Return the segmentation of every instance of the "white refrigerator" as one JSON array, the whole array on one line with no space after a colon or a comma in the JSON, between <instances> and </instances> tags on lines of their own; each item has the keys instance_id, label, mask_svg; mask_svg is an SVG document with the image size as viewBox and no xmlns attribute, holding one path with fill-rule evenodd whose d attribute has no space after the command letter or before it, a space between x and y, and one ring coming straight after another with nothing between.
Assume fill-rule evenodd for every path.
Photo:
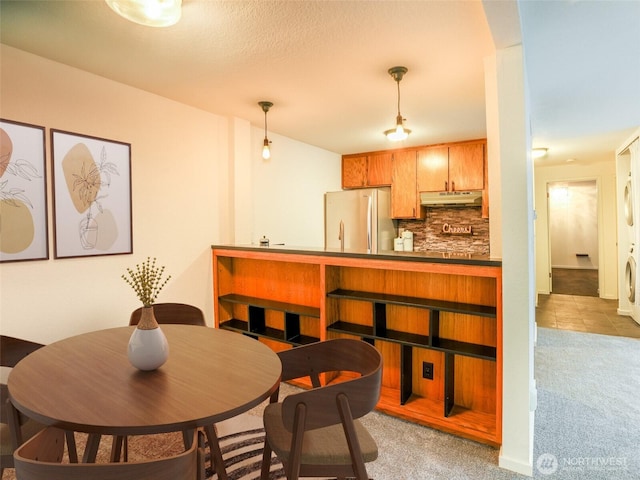
<instances>
[{"instance_id":1,"label":"white refrigerator","mask_svg":"<svg viewBox=\"0 0 640 480\"><path fill-rule=\"evenodd\" d=\"M396 235L395 223L391 218L390 199L390 187L378 188L356 189L325 193L325 249L334 249L345 251L367 253L376 253L393 250L393 240Z\"/></svg>"}]
</instances>

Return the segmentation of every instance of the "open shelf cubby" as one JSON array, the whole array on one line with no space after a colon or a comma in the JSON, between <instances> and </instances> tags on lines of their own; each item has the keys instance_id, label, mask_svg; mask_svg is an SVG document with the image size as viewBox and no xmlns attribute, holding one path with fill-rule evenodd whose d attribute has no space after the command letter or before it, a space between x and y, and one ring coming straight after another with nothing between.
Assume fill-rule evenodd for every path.
<instances>
[{"instance_id":1,"label":"open shelf cubby","mask_svg":"<svg viewBox=\"0 0 640 480\"><path fill-rule=\"evenodd\" d=\"M263 337L288 343L294 345L302 345L320 341L319 337L301 334L301 317L320 318L320 309L301 305L236 294L228 294L218 298L219 302L246 306L248 311L247 320L238 319L232 317L220 323L220 327L256 337ZM268 312L279 312L284 315L283 328L275 328L268 325L267 320Z\"/></svg>"}]
</instances>

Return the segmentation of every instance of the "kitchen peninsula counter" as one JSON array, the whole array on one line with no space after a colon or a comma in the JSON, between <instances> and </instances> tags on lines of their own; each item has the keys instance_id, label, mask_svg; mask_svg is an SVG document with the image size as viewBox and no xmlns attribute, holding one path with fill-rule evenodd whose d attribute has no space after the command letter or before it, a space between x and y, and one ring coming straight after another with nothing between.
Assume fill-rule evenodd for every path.
<instances>
[{"instance_id":1,"label":"kitchen peninsula counter","mask_svg":"<svg viewBox=\"0 0 640 480\"><path fill-rule=\"evenodd\" d=\"M213 245L213 291L215 326L239 332L253 337L277 351L309 343L342 337L359 338L377 347L384 357L383 386L378 409L391 415L495 446L501 444L502 414L502 267L500 259L475 255L435 252L385 252L377 254L274 245L268 247L252 245Z\"/></svg>"},{"instance_id":2,"label":"kitchen peninsula counter","mask_svg":"<svg viewBox=\"0 0 640 480\"><path fill-rule=\"evenodd\" d=\"M368 253L364 251L331 249L312 247L301 247L281 245L262 246L252 245L213 245L212 249L225 249L252 252L265 252L304 255L313 255L325 257L339 256L345 258L357 258L369 260L399 260L419 262L445 263L466 265L489 266L501 266L501 259L484 255L445 251L404 252L396 251L384 251L377 253Z\"/></svg>"}]
</instances>

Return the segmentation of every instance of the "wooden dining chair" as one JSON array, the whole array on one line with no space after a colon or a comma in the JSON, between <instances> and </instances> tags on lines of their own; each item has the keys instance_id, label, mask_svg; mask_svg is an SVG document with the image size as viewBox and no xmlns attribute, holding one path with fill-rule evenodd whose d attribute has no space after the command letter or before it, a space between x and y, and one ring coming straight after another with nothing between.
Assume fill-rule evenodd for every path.
<instances>
[{"instance_id":1,"label":"wooden dining chair","mask_svg":"<svg viewBox=\"0 0 640 480\"><path fill-rule=\"evenodd\" d=\"M159 324L186 324L191 325L206 326L204 314L201 309L192 305L177 303L155 303L153 307L155 318ZM132 312L129 325L137 325L141 317L142 306Z\"/></svg>"},{"instance_id":2,"label":"wooden dining chair","mask_svg":"<svg viewBox=\"0 0 640 480\"><path fill-rule=\"evenodd\" d=\"M375 460L378 455L378 449L375 441L358 419L374 409L380 397L382 366L382 358L378 350L364 341L352 339L335 339L298 347L278 353L282 362L282 380L287 381L307 377L311 380L312 389L288 396L279 403L277 391L264 411L265 443L261 472L261 480L268 480L272 451L281 460L288 480L296 480L300 477L327 477L368 479L365 463ZM321 384L321 377L335 376L339 372L344 380Z\"/></svg>"},{"instance_id":3,"label":"wooden dining chair","mask_svg":"<svg viewBox=\"0 0 640 480\"><path fill-rule=\"evenodd\" d=\"M41 430L44 426L19 413L13 406L8 397L8 391L5 378L3 377L0 387L0 478L5 468L13 468L13 454L15 449L26 440ZM0 366L7 368L13 368L18 362L31 353L44 346L42 344L8 336L0 335Z\"/></svg>"},{"instance_id":4,"label":"wooden dining chair","mask_svg":"<svg viewBox=\"0 0 640 480\"><path fill-rule=\"evenodd\" d=\"M14 461L17 480L138 480L143 479L166 480L205 480L204 455L204 438L201 432L195 431L191 446L182 453L166 458L124 463L63 463L65 436L64 431L54 427L46 427L16 450L14 454Z\"/></svg>"}]
</instances>

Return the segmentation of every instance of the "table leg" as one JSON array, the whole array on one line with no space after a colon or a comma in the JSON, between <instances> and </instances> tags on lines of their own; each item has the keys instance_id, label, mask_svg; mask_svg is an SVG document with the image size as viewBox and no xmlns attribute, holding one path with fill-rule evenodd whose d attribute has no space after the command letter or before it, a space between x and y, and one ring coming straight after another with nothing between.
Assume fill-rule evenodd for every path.
<instances>
[{"instance_id":1,"label":"table leg","mask_svg":"<svg viewBox=\"0 0 640 480\"><path fill-rule=\"evenodd\" d=\"M115 435L112 440L112 445L110 457L110 462L115 463L120 462L122 448L124 440L123 436Z\"/></svg>"},{"instance_id":2,"label":"table leg","mask_svg":"<svg viewBox=\"0 0 640 480\"><path fill-rule=\"evenodd\" d=\"M85 451L83 457L83 463L95 463L96 458L100 442L101 436L100 434L89 434L87 440Z\"/></svg>"},{"instance_id":3,"label":"table leg","mask_svg":"<svg viewBox=\"0 0 640 480\"><path fill-rule=\"evenodd\" d=\"M184 430L182 431L185 450L189 450L191 447L193 442L194 434L194 429L187 429L189 430Z\"/></svg>"},{"instance_id":4,"label":"table leg","mask_svg":"<svg viewBox=\"0 0 640 480\"><path fill-rule=\"evenodd\" d=\"M73 431L65 431L65 435L66 437L68 454L70 463L78 463L77 451L74 433Z\"/></svg>"},{"instance_id":5,"label":"table leg","mask_svg":"<svg viewBox=\"0 0 640 480\"><path fill-rule=\"evenodd\" d=\"M208 425L204 427L210 449L211 455L212 469L215 469L217 474L218 480L228 480L228 479L217 435L214 425Z\"/></svg>"}]
</instances>

